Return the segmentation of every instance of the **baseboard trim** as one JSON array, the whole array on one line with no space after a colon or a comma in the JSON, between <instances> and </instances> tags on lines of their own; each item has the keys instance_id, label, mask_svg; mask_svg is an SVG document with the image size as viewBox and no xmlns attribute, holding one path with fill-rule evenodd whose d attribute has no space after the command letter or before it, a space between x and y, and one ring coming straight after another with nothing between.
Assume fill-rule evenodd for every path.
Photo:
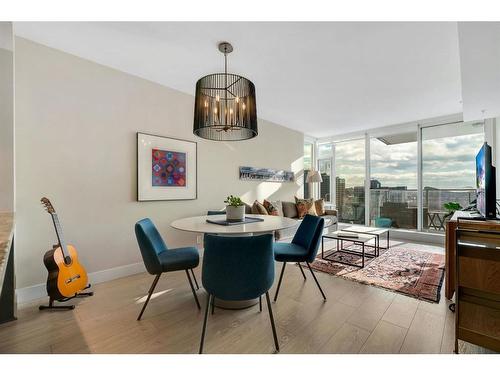
<instances>
[{"instance_id":1,"label":"baseboard trim","mask_svg":"<svg viewBox=\"0 0 500 375\"><path fill-rule=\"evenodd\" d=\"M94 272L88 274L89 280L92 284L96 284L144 272L146 271L143 262L136 263L103 270ZM45 297L47 295L46 290L46 283L38 284L23 288L16 289L17 304L23 304Z\"/></svg>"}]
</instances>

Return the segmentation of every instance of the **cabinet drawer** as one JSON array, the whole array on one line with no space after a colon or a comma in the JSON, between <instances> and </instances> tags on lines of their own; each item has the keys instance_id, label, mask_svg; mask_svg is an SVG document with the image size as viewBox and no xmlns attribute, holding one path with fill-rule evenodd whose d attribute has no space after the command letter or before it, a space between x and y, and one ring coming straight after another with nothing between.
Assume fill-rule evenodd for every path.
<instances>
[{"instance_id":1,"label":"cabinet drawer","mask_svg":"<svg viewBox=\"0 0 500 375\"><path fill-rule=\"evenodd\" d=\"M459 261L459 277L458 284L464 287L483 291L491 293L500 294L500 262L494 260L463 256L460 256Z\"/></svg>"},{"instance_id":2,"label":"cabinet drawer","mask_svg":"<svg viewBox=\"0 0 500 375\"><path fill-rule=\"evenodd\" d=\"M490 307L483 305L460 300L458 305L459 311L458 310L459 323L458 321L459 328L464 328L470 331L500 340L500 310L495 308Z\"/></svg>"}]
</instances>

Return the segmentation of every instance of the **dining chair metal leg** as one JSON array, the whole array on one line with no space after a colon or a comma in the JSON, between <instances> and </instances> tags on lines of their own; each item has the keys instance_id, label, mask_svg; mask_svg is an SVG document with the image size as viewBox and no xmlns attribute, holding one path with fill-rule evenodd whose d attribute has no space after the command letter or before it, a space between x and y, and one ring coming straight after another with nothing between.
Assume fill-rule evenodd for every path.
<instances>
[{"instance_id":1,"label":"dining chair metal leg","mask_svg":"<svg viewBox=\"0 0 500 375\"><path fill-rule=\"evenodd\" d=\"M259 309L261 313L262 311L262 296L259 296Z\"/></svg>"},{"instance_id":2,"label":"dining chair metal leg","mask_svg":"<svg viewBox=\"0 0 500 375\"><path fill-rule=\"evenodd\" d=\"M324 300L326 301L327 300L325 295L315 275L309 263L307 261L306 263L317 285L322 295Z\"/></svg>"},{"instance_id":3,"label":"dining chair metal leg","mask_svg":"<svg viewBox=\"0 0 500 375\"><path fill-rule=\"evenodd\" d=\"M161 273L157 275L156 276L151 286L150 287L147 298L143 306L137 319L139 321L140 321L143 314L147 305L156 286L161 275Z\"/></svg>"},{"instance_id":4,"label":"dining chair metal leg","mask_svg":"<svg viewBox=\"0 0 500 375\"><path fill-rule=\"evenodd\" d=\"M279 280L278 284L274 298L274 302L278 301L277 300L278 295L282 280L286 265L286 262L283 262L283 266L281 271Z\"/></svg>"},{"instance_id":5,"label":"dining chair metal leg","mask_svg":"<svg viewBox=\"0 0 500 375\"><path fill-rule=\"evenodd\" d=\"M207 298L207 304L206 304L204 320L203 325L201 338L199 350L199 354L203 354L203 350L205 335L208 317L208 313L209 307L213 300L213 296L212 295L208 295Z\"/></svg>"},{"instance_id":6,"label":"dining chair metal leg","mask_svg":"<svg viewBox=\"0 0 500 375\"><path fill-rule=\"evenodd\" d=\"M193 269L190 269L192 275L196 286L196 290L199 290L199 285L198 283L195 275Z\"/></svg>"},{"instance_id":7,"label":"dining chair metal leg","mask_svg":"<svg viewBox=\"0 0 500 375\"><path fill-rule=\"evenodd\" d=\"M189 281L190 286L194 297L198 308L199 309L201 310L201 307L195 290L193 284L188 270L186 269L185 271L188 279Z\"/></svg>"},{"instance_id":8,"label":"dining chair metal leg","mask_svg":"<svg viewBox=\"0 0 500 375\"><path fill-rule=\"evenodd\" d=\"M301 262L297 262L297 266L298 265L304 279L305 280L307 280L306 276L304 272L300 263Z\"/></svg>"},{"instance_id":9,"label":"dining chair metal leg","mask_svg":"<svg viewBox=\"0 0 500 375\"><path fill-rule=\"evenodd\" d=\"M266 291L266 300L268 308L270 318L272 329L274 341L277 353L278 351L279 353L279 345L277 336L276 329L273 316L271 304L268 291L267 293Z\"/></svg>"}]
</instances>

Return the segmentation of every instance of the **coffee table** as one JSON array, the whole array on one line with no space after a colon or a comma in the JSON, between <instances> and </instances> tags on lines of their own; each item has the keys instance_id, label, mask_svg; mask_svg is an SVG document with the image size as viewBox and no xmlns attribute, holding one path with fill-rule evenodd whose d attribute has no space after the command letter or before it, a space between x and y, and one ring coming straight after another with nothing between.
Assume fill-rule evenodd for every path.
<instances>
[{"instance_id":1,"label":"coffee table","mask_svg":"<svg viewBox=\"0 0 500 375\"><path fill-rule=\"evenodd\" d=\"M381 249L387 250L389 247L389 228L378 228L356 225L355 226L351 226L342 230L345 232L350 232L357 233L370 234L375 236L375 256L378 257ZM386 247L380 247L380 237L386 234ZM365 245L368 247L373 247L370 245Z\"/></svg>"},{"instance_id":2,"label":"coffee table","mask_svg":"<svg viewBox=\"0 0 500 375\"><path fill-rule=\"evenodd\" d=\"M361 268L364 268L365 262L365 257L374 258L378 252L376 247L375 254L366 254L365 249L366 243L374 239L376 240L376 236L374 234L366 233L356 233L358 236L353 238L341 236L341 234L346 233L346 231L342 230L340 231L336 231L322 236L322 240L321 255L322 259L335 261L336 262ZM362 265L360 266L356 264L350 263L335 259L328 259L336 253L343 253L361 256L362 261ZM324 238L335 239L337 242L336 251L332 252L332 253L325 257L324 252ZM344 249L343 241L347 241L361 246L362 248L361 252L353 250Z\"/></svg>"}]
</instances>

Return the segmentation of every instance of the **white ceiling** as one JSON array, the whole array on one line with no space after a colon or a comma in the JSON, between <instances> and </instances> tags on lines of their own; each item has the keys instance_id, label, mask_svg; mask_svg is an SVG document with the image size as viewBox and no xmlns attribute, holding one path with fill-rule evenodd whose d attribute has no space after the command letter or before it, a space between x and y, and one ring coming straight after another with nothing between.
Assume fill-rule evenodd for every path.
<instances>
[{"instance_id":1,"label":"white ceiling","mask_svg":"<svg viewBox=\"0 0 500 375\"><path fill-rule=\"evenodd\" d=\"M500 116L500 72L498 63L500 59L500 22L460 22L458 26L462 90L463 102L463 117L465 121L487 118L491 118Z\"/></svg>"},{"instance_id":2,"label":"white ceiling","mask_svg":"<svg viewBox=\"0 0 500 375\"><path fill-rule=\"evenodd\" d=\"M197 78L223 69L223 56L217 49L217 43L225 39L233 44L234 52L228 56L229 71L248 77L256 86L259 117L317 137L327 136L461 112L461 90L457 24L453 22L387 23L350 22L306 23L236 23L132 22L80 23L72 22L57 23L15 22L15 31L17 35L147 79L193 95Z\"/></svg>"}]
</instances>

